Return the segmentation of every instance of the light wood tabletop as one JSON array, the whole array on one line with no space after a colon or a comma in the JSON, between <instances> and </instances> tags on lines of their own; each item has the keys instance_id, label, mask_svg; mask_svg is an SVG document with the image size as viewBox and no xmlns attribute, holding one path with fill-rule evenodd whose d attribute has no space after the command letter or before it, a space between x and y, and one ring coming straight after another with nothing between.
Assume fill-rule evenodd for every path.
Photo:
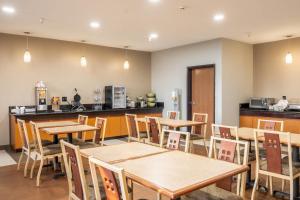
<instances>
[{"instance_id":1,"label":"light wood tabletop","mask_svg":"<svg viewBox=\"0 0 300 200\"><path fill-rule=\"evenodd\" d=\"M158 192L167 196L172 199L176 198L193 191L215 183L220 180L247 171L248 167L209 158L193 154L190 154L179 151L171 151L163 153L132 160L116 163L117 166L124 168L126 176L135 181Z\"/></svg>"},{"instance_id":2,"label":"light wood tabletop","mask_svg":"<svg viewBox=\"0 0 300 200\"><path fill-rule=\"evenodd\" d=\"M36 123L37 125L40 129L43 128L61 127L66 126L71 126L80 124L78 122L68 121L50 121L48 122L38 122Z\"/></svg>"},{"instance_id":3,"label":"light wood tabletop","mask_svg":"<svg viewBox=\"0 0 300 200\"><path fill-rule=\"evenodd\" d=\"M242 128L238 128L238 135L240 139L249 140L254 141L254 128L240 127ZM291 135L291 145L294 146L300 147L300 134L294 133L290 133ZM283 138L281 135L280 140L282 144L287 144L287 138L283 136ZM258 139L259 141L263 141L264 139L263 134L261 133L258 134Z\"/></svg>"},{"instance_id":4,"label":"light wood tabletop","mask_svg":"<svg viewBox=\"0 0 300 200\"><path fill-rule=\"evenodd\" d=\"M44 131L50 135L68 134L69 133L81 132L90 131L99 130L99 128L93 126L85 125L74 125L72 126L63 126L59 127L43 128L42 131Z\"/></svg>"},{"instance_id":5,"label":"light wood tabletop","mask_svg":"<svg viewBox=\"0 0 300 200\"><path fill-rule=\"evenodd\" d=\"M120 162L131 159L135 159L151 155L167 152L169 150L158 147L145 144L136 142L130 142L132 143L127 143L115 145L98 147L95 148L81 149L80 152L82 156L87 157L92 156L102 161L112 163Z\"/></svg>"},{"instance_id":6,"label":"light wood tabletop","mask_svg":"<svg viewBox=\"0 0 300 200\"><path fill-rule=\"evenodd\" d=\"M204 122L199 122L188 120L178 120L163 118L158 118L160 125L167 126L175 128L185 127L189 127L193 126L202 125L206 123ZM137 118L137 121L141 123L146 123L146 119L144 118Z\"/></svg>"}]
</instances>

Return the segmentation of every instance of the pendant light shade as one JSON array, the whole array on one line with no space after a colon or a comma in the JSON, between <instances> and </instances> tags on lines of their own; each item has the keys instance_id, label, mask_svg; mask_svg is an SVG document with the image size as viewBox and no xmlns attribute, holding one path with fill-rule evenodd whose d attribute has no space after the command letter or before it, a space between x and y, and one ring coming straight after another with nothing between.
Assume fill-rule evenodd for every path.
<instances>
[{"instance_id":1,"label":"pendant light shade","mask_svg":"<svg viewBox=\"0 0 300 200\"><path fill-rule=\"evenodd\" d=\"M80 60L81 65L82 67L86 67L87 65L87 61L85 56L82 56Z\"/></svg>"},{"instance_id":2,"label":"pendant light shade","mask_svg":"<svg viewBox=\"0 0 300 200\"><path fill-rule=\"evenodd\" d=\"M128 59L128 55L127 52L128 46L124 46L125 52L125 60L123 66L124 69L127 70L130 68L130 64Z\"/></svg>"},{"instance_id":3,"label":"pendant light shade","mask_svg":"<svg viewBox=\"0 0 300 200\"><path fill-rule=\"evenodd\" d=\"M129 61L127 60L125 60L123 67L125 70L128 70L130 67Z\"/></svg>"},{"instance_id":4,"label":"pendant light shade","mask_svg":"<svg viewBox=\"0 0 300 200\"><path fill-rule=\"evenodd\" d=\"M25 51L23 59L24 59L24 63L30 63L31 61L31 55L28 49L25 50L27 51Z\"/></svg>"},{"instance_id":5,"label":"pendant light shade","mask_svg":"<svg viewBox=\"0 0 300 200\"><path fill-rule=\"evenodd\" d=\"M291 53L289 51L286 55L285 60L286 64L292 64L293 62L293 58Z\"/></svg>"},{"instance_id":6,"label":"pendant light shade","mask_svg":"<svg viewBox=\"0 0 300 200\"><path fill-rule=\"evenodd\" d=\"M30 54L28 46L29 46L28 43L28 35L31 33L29 32L23 32L27 35L26 38L26 49L24 53L23 59L24 63L30 63L31 61L31 54Z\"/></svg>"}]
</instances>

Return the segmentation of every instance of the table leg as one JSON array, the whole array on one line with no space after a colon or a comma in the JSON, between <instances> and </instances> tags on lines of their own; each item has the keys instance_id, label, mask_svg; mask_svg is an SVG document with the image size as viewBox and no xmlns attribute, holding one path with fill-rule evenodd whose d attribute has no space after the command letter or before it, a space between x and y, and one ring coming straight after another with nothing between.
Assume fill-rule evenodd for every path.
<instances>
[{"instance_id":1,"label":"table leg","mask_svg":"<svg viewBox=\"0 0 300 200\"><path fill-rule=\"evenodd\" d=\"M58 142L58 135L54 134L56 135L53 135L53 142L54 144L58 144L59 140Z\"/></svg>"},{"instance_id":2,"label":"table leg","mask_svg":"<svg viewBox=\"0 0 300 200\"><path fill-rule=\"evenodd\" d=\"M73 142L72 135L72 133L68 133L68 142L71 143Z\"/></svg>"}]
</instances>

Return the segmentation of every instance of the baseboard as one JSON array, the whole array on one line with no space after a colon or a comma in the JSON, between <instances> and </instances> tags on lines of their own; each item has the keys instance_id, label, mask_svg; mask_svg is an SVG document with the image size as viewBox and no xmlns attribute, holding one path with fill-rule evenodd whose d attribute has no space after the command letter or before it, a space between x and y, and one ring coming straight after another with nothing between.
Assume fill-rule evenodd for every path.
<instances>
[{"instance_id":1,"label":"baseboard","mask_svg":"<svg viewBox=\"0 0 300 200\"><path fill-rule=\"evenodd\" d=\"M6 150L10 148L10 145L0 145L0 150Z\"/></svg>"}]
</instances>

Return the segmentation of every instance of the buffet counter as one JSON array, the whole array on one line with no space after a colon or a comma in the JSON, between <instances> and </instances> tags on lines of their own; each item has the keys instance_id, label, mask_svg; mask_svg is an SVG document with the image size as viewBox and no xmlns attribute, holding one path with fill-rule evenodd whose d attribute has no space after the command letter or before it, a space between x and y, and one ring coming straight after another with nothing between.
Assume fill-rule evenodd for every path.
<instances>
[{"instance_id":1,"label":"buffet counter","mask_svg":"<svg viewBox=\"0 0 300 200\"><path fill-rule=\"evenodd\" d=\"M267 119L284 121L284 131L295 133L299 133L300 135L300 112L298 111L274 111L270 110L258 109L249 108L249 104L240 104L240 120L239 118L240 123L240 127L258 128L257 127L258 119Z\"/></svg>"},{"instance_id":2,"label":"buffet counter","mask_svg":"<svg viewBox=\"0 0 300 200\"><path fill-rule=\"evenodd\" d=\"M157 103L156 107L135 108L117 109L112 109L106 108L102 110L98 110L88 109L84 111L65 110L61 112L46 111L44 112L32 112L28 113L20 114L11 113L12 107L9 108L10 126L10 144L13 150L18 150L22 148L22 144L17 125L17 119L22 119L26 121L27 128L30 136L31 136L31 132L29 122L32 121L36 122L55 121L77 121L78 115L80 114L89 116L88 125L94 126L96 117L100 117L107 118L106 138L119 137L125 137L128 133L125 118L125 113L137 114L138 117L151 116L161 117L164 107L163 103ZM54 139L45 133L41 133L42 139L52 140ZM86 139L91 140L92 138L92 133L87 131L86 135ZM146 131L145 126L141 124L140 131Z\"/></svg>"}]
</instances>

